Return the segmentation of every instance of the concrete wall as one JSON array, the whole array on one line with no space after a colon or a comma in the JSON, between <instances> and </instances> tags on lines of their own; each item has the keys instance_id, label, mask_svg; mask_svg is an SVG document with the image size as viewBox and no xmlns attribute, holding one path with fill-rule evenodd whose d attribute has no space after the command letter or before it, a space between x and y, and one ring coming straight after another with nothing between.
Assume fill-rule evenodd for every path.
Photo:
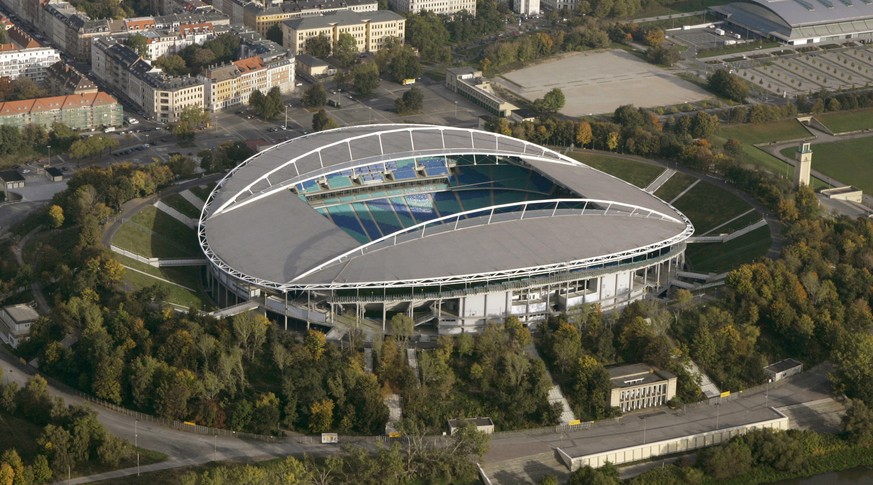
<instances>
[{"instance_id":1,"label":"concrete wall","mask_svg":"<svg viewBox=\"0 0 873 485\"><path fill-rule=\"evenodd\" d=\"M787 430L789 426L789 420L785 415L773 409L780 417L764 421L671 439L576 457L571 457L559 448L557 450L559 458L572 472L586 465L596 468L603 466L607 461L615 465L619 465L648 459L660 456L685 452L722 443L754 429L770 429Z\"/></svg>"}]
</instances>

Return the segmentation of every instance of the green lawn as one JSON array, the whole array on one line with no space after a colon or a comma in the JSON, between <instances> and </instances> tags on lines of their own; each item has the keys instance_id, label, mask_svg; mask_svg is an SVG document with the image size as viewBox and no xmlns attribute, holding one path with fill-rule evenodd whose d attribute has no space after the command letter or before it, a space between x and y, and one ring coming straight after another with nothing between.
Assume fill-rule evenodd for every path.
<instances>
[{"instance_id":1,"label":"green lawn","mask_svg":"<svg viewBox=\"0 0 873 485\"><path fill-rule=\"evenodd\" d=\"M192 218L196 220L200 215L200 208L196 207L179 194L172 194L162 198L161 201L171 207L175 209L184 215Z\"/></svg>"},{"instance_id":2,"label":"green lawn","mask_svg":"<svg viewBox=\"0 0 873 485\"><path fill-rule=\"evenodd\" d=\"M717 136L725 139L733 138L743 143L752 145L754 144L796 139L810 137L811 135L799 122L794 119L787 119L776 122L764 124L745 124L724 126L718 131Z\"/></svg>"},{"instance_id":3,"label":"green lawn","mask_svg":"<svg viewBox=\"0 0 873 485\"><path fill-rule=\"evenodd\" d=\"M760 41L756 42L738 44L731 46L720 47L700 50L697 56L698 59L725 55L746 52L754 51L758 49L766 49L779 46L780 42L770 41Z\"/></svg>"},{"instance_id":4,"label":"green lawn","mask_svg":"<svg viewBox=\"0 0 873 485\"><path fill-rule=\"evenodd\" d=\"M633 18L637 19L658 16L669 15L679 13L683 13L695 11L705 10L710 7L727 4L731 0L683 0L669 5L657 5L643 9L633 14ZM676 19L676 26L680 26L686 23L679 19Z\"/></svg>"},{"instance_id":5,"label":"green lawn","mask_svg":"<svg viewBox=\"0 0 873 485\"><path fill-rule=\"evenodd\" d=\"M873 129L873 110L868 109L861 110L838 112L819 114L814 117L829 128L832 132L837 133L868 129Z\"/></svg>"},{"instance_id":6,"label":"green lawn","mask_svg":"<svg viewBox=\"0 0 873 485\"><path fill-rule=\"evenodd\" d=\"M753 211L738 218L720 227L715 228L708 235L728 234L744 228L761 220L763 216L757 211Z\"/></svg>"},{"instance_id":7,"label":"green lawn","mask_svg":"<svg viewBox=\"0 0 873 485\"><path fill-rule=\"evenodd\" d=\"M129 269L125 270L123 280L135 290L155 285L167 290L167 302L186 307L201 309L206 305L210 305L207 298L198 291L199 286L198 281L201 267L170 267L158 268L115 254L116 258L125 266L144 272L150 275L170 281L177 284L171 284Z\"/></svg>"},{"instance_id":8,"label":"green lawn","mask_svg":"<svg viewBox=\"0 0 873 485\"><path fill-rule=\"evenodd\" d=\"M700 235L721 224L753 208L740 198L729 192L706 182L700 182L672 204L679 210L685 214L695 226L695 234Z\"/></svg>"},{"instance_id":9,"label":"green lawn","mask_svg":"<svg viewBox=\"0 0 873 485\"><path fill-rule=\"evenodd\" d=\"M868 155L873 152L873 137L869 138L861 138L826 144L813 145L813 168L844 183L854 185L869 193L873 190L873 159ZM788 148L782 151L783 155L792 157L796 148Z\"/></svg>"},{"instance_id":10,"label":"green lawn","mask_svg":"<svg viewBox=\"0 0 873 485\"><path fill-rule=\"evenodd\" d=\"M656 196L669 203L678 195L692 184L696 179L695 177L681 173L676 173L656 191L654 193Z\"/></svg>"},{"instance_id":11,"label":"green lawn","mask_svg":"<svg viewBox=\"0 0 873 485\"><path fill-rule=\"evenodd\" d=\"M195 231L172 217L152 206L148 206L122 225L111 242L116 246L146 257L169 258L198 256L200 252Z\"/></svg>"},{"instance_id":12,"label":"green lawn","mask_svg":"<svg viewBox=\"0 0 873 485\"><path fill-rule=\"evenodd\" d=\"M726 243L689 244L685 253L689 266L693 271L706 273L710 272L717 273L728 271L742 264L750 262L766 255L771 243L769 228L765 226L751 232Z\"/></svg>"},{"instance_id":13,"label":"green lawn","mask_svg":"<svg viewBox=\"0 0 873 485\"><path fill-rule=\"evenodd\" d=\"M644 188L654 180L665 170L662 167L635 161L612 157L605 155L595 155L578 152L574 152L569 155L582 163L622 179L638 187Z\"/></svg>"},{"instance_id":14,"label":"green lawn","mask_svg":"<svg viewBox=\"0 0 873 485\"><path fill-rule=\"evenodd\" d=\"M196 186L189 189L195 195L205 202L209 195L216 185L217 183L213 182L206 185Z\"/></svg>"}]
</instances>

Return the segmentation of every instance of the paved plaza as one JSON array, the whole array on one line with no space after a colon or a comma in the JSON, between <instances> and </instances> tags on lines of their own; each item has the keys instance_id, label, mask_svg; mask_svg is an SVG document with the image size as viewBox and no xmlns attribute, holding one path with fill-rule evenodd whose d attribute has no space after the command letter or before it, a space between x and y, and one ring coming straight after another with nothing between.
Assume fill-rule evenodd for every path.
<instances>
[{"instance_id":1,"label":"paved plaza","mask_svg":"<svg viewBox=\"0 0 873 485\"><path fill-rule=\"evenodd\" d=\"M495 79L495 83L519 96L531 101L542 97L553 88L561 88L565 95L566 103L561 113L568 116L582 116L592 114L611 113L620 105L632 104L639 107L654 107L693 102L713 97L704 90L678 77L671 72L643 61L631 54L620 50L575 53L506 74Z\"/></svg>"}]
</instances>

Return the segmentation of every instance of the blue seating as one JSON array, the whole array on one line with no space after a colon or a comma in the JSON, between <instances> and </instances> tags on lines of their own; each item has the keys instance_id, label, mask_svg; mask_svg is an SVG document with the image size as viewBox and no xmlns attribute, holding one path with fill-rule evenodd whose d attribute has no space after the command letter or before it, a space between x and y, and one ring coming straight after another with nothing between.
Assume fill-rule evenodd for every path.
<instances>
[{"instance_id":1,"label":"blue seating","mask_svg":"<svg viewBox=\"0 0 873 485\"><path fill-rule=\"evenodd\" d=\"M404 227L408 227L416 224L415 220L412 215L403 197L393 197L389 199L397 215Z\"/></svg>"},{"instance_id":2,"label":"blue seating","mask_svg":"<svg viewBox=\"0 0 873 485\"><path fill-rule=\"evenodd\" d=\"M453 192L438 192L433 195L434 206L442 217L462 212L461 206Z\"/></svg>"},{"instance_id":3,"label":"blue seating","mask_svg":"<svg viewBox=\"0 0 873 485\"><path fill-rule=\"evenodd\" d=\"M401 230L403 227L390 202L386 199L367 201L365 204L369 210L370 214L378 225L383 235L387 235Z\"/></svg>"},{"instance_id":4,"label":"blue seating","mask_svg":"<svg viewBox=\"0 0 873 485\"><path fill-rule=\"evenodd\" d=\"M371 215L367 206L362 203L353 203L351 205L365 230L369 235L371 241L382 237L382 233L376 222Z\"/></svg>"},{"instance_id":5,"label":"blue seating","mask_svg":"<svg viewBox=\"0 0 873 485\"><path fill-rule=\"evenodd\" d=\"M412 194L404 197L413 216L419 223L434 219L439 217L433 206L433 200L430 194Z\"/></svg>"},{"instance_id":6,"label":"blue seating","mask_svg":"<svg viewBox=\"0 0 873 485\"><path fill-rule=\"evenodd\" d=\"M308 180L303 182L297 186L299 193L307 193L316 192L320 190L320 186L318 184L316 180L312 179L313 180Z\"/></svg>"},{"instance_id":7,"label":"blue seating","mask_svg":"<svg viewBox=\"0 0 873 485\"><path fill-rule=\"evenodd\" d=\"M337 206L326 208L335 224L361 243L367 243L370 239L358 220L349 206Z\"/></svg>"},{"instance_id":8,"label":"blue seating","mask_svg":"<svg viewBox=\"0 0 873 485\"><path fill-rule=\"evenodd\" d=\"M509 204L509 203L518 202L525 200L525 193L508 190L493 190L493 201L494 205Z\"/></svg>"},{"instance_id":9,"label":"blue seating","mask_svg":"<svg viewBox=\"0 0 873 485\"><path fill-rule=\"evenodd\" d=\"M427 176L437 176L448 175L448 169L446 165L446 160L442 158L421 158L417 160L419 166L424 168Z\"/></svg>"},{"instance_id":10,"label":"blue seating","mask_svg":"<svg viewBox=\"0 0 873 485\"><path fill-rule=\"evenodd\" d=\"M461 203L464 210L465 211L475 210L493 205L492 203L490 190L464 190L456 192Z\"/></svg>"}]
</instances>

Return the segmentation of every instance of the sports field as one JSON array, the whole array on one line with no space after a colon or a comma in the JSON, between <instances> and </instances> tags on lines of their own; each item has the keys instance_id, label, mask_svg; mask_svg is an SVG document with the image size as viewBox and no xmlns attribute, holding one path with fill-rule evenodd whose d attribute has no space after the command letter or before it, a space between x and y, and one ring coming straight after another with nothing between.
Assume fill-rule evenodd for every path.
<instances>
[{"instance_id":1,"label":"sports field","mask_svg":"<svg viewBox=\"0 0 873 485\"><path fill-rule=\"evenodd\" d=\"M732 138L744 143L752 145L760 143L776 142L780 141L807 138L811 138L812 136L809 131L805 128L795 119L787 119L771 123L761 124L746 124L723 126L717 133L718 136L726 139Z\"/></svg>"},{"instance_id":2,"label":"sports field","mask_svg":"<svg viewBox=\"0 0 873 485\"><path fill-rule=\"evenodd\" d=\"M819 171L844 183L856 186L868 193L873 192L873 152L873 137L868 137L812 146L813 156L812 168ZM795 148L786 148L780 153L787 157L793 157Z\"/></svg>"},{"instance_id":3,"label":"sports field","mask_svg":"<svg viewBox=\"0 0 873 485\"><path fill-rule=\"evenodd\" d=\"M561 113L568 116L582 116L592 114L611 113L621 105L632 104L639 107L651 107L672 105L712 98L711 94L665 70L644 61L622 50L603 50L599 51L575 53L519 70L510 72L494 79L494 83L529 101L541 98L551 89L560 88L567 99Z\"/></svg>"}]
</instances>

